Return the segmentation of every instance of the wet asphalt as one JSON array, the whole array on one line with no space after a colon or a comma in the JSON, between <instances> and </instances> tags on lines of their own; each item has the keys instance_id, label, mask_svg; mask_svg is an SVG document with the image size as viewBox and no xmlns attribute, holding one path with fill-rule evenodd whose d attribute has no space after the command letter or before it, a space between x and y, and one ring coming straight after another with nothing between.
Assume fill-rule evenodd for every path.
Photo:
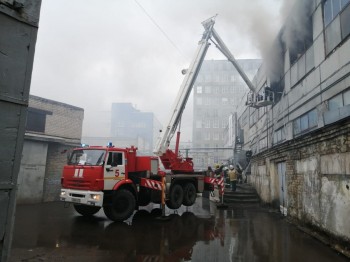
<instances>
[{"instance_id":1,"label":"wet asphalt","mask_svg":"<svg viewBox=\"0 0 350 262\"><path fill-rule=\"evenodd\" d=\"M194 206L186 208L182 207L176 211L166 209L166 217L162 219L159 205L151 205L143 208L136 212L133 217L122 223L114 223L107 219L102 210L92 218L83 218L75 212L72 206L64 207L64 203L58 202L17 206L14 232L10 261L133 261L137 262L176 261L301 261L333 262L349 260L322 243L306 234L293 225L289 223L277 213L254 204L249 206L238 205L224 209L217 208L216 204L206 198L198 197Z\"/></svg>"}]
</instances>

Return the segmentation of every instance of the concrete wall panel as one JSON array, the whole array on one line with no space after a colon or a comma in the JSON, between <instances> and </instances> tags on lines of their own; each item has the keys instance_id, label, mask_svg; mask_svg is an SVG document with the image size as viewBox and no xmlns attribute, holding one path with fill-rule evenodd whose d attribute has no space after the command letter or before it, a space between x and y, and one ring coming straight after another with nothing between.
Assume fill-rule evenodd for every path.
<instances>
[{"instance_id":1,"label":"concrete wall panel","mask_svg":"<svg viewBox=\"0 0 350 262\"><path fill-rule=\"evenodd\" d=\"M343 153L331 154L321 156L321 173L324 174L329 174L350 175L350 154L348 151L347 153Z\"/></svg>"},{"instance_id":2,"label":"concrete wall panel","mask_svg":"<svg viewBox=\"0 0 350 262\"><path fill-rule=\"evenodd\" d=\"M346 186L350 187L349 186L350 182L350 176L341 176L337 175L337 176L332 175L330 176L322 176L321 196L320 200L321 206L321 213L320 211L321 219L320 223L322 227L327 231L344 238L350 240L350 225L349 221L350 213L350 207L349 203L350 199L350 193Z\"/></svg>"},{"instance_id":3,"label":"concrete wall panel","mask_svg":"<svg viewBox=\"0 0 350 262\"><path fill-rule=\"evenodd\" d=\"M21 166L19 174L18 182L19 186L17 196L17 203L23 204L26 203L40 203L43 198L43 187L45 175L47 153L48 145L47 143L30 141L25 140L23 148Z\"/></svg>"},{"instance_id":4,"label":"concrete wall panel","mask_svg":"<svg viewBox=\"0 0 350 262\"><path fill-rule=\"evenodd\" d=\"M0 141L1 146L0 149L0 182L7 182L12 180L12 173L16 151L17 138L20 121L19 117L21 110L21 106L14 104L0 101L0 134L1 132Z\"/></svg>"}]
</instances>

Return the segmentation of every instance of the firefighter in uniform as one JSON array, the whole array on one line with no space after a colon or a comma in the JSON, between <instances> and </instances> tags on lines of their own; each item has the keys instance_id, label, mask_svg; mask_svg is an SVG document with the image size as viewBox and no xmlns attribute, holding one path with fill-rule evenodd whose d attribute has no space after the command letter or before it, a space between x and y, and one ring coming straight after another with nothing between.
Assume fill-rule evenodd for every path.
<instances>
[{"instance_id":1,"label":"firefighter in uniform","mask_svg":"<svg viewBox=\"0 0 350 262\"><path fill-rule=\"evenodd\" d=\"M230 164L228 174L230 180L231 188L232 191L236 191L237 175L237 173L234 168L232 164L231 166Z\"/></svg>"}]
</instances>

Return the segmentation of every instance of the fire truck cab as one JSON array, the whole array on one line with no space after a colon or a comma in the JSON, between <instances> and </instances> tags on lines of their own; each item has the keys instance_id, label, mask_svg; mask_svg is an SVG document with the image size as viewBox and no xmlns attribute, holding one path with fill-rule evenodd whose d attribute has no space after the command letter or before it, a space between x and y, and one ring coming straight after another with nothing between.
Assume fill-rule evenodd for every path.
<instances>
[{"instance_id":1,"label":"fire truck cab","mask_svg":"<svg viewBox=\"0 0 350 262\"><path fill-rule=\"evenodd\" d=\"M159 166L157 157L136 155L137 148L133 147L129 148L117 148L110 145L106 147L83 147L74 149L68 160L67 166L64 166L61 182L62 187L61 192L60 199L66 202L73 203L77 212L83 215L92 215L98 212L102 206L108 218L115 220L123 220L129 217L137 207L137 203L144 205L146 196L144 194L144 190L140 190L139 186L142 178L148 178L152 177L159 180L158 170ZM149 197L148 204L151 200ZM140 197L142 200L138 201Z\"/></svg>"}]
</instances>

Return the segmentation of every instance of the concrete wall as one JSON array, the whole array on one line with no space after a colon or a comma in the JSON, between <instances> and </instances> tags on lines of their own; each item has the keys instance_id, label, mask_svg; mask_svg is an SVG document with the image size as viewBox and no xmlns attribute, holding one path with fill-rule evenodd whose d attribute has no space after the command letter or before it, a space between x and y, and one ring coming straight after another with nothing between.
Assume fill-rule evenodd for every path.
<instances>
[{"instance_id":1,"label":"concrete wall","mask_svg":"<svg viewBox=\"0 0 350 262\"><path fill-rule=\"evenodd\" d=\"M41 0L23 0L19 1L7 0L0 0L0 120L0 186L0 261L7 261L11 244L13 226L15 209L16 191L17 182L24 136L26 116L34 55L39 19Z\"/></svg>"},{"instance_id":2,"label":"concrete wall","mask_svg":"<svg viewBox=\"0 0 350 262\"><path fill-rule=\"evenodd\" d=\"M259 154L255 156L252 165L252 174L249 178L249 182L255 186L263 202L270 204L276 207L280 206L279 199L279 178L276 171L277 162L286 161L286 188L288 195L287 207L288 215L297 219L301 223L311 225L317 227L333 236L340 238L346 241L350 241L350 224L348 220L350 212L350 120L343 120L345 121L326 127L322 130L318 130L297 139L290 143L286 143L272 150L267 154Z\"/></svg>"},{"instance_id":3,"label":"concrete wall","mask_svg":"<svg viewBox=\"0 0 350 262\"><path fill-rule=\"evenodd\" d=\"M61 187L61 182L60 184L63 168L67 161L67 153L74 147L58 143L50 143L48 147L47 161L44 184L43 200L44 202L51 201L55 201L59 200L59 195Z\"/></svg>"},{"instance_id":4,"label":"concrete wall","mask_svg":"<svg viewBox=\"0 0 350 262\"><path fill-rule=\"evenodd\" d=\"M48 148L48 143L44 142L36 141L30 141L26 140L24 143L23 148L20 171L19 173L18 184L17 203L24 204L41 202L43 198L43 187L45 175L46 167L46 160Z\"/></svg>"}]
</instances>

